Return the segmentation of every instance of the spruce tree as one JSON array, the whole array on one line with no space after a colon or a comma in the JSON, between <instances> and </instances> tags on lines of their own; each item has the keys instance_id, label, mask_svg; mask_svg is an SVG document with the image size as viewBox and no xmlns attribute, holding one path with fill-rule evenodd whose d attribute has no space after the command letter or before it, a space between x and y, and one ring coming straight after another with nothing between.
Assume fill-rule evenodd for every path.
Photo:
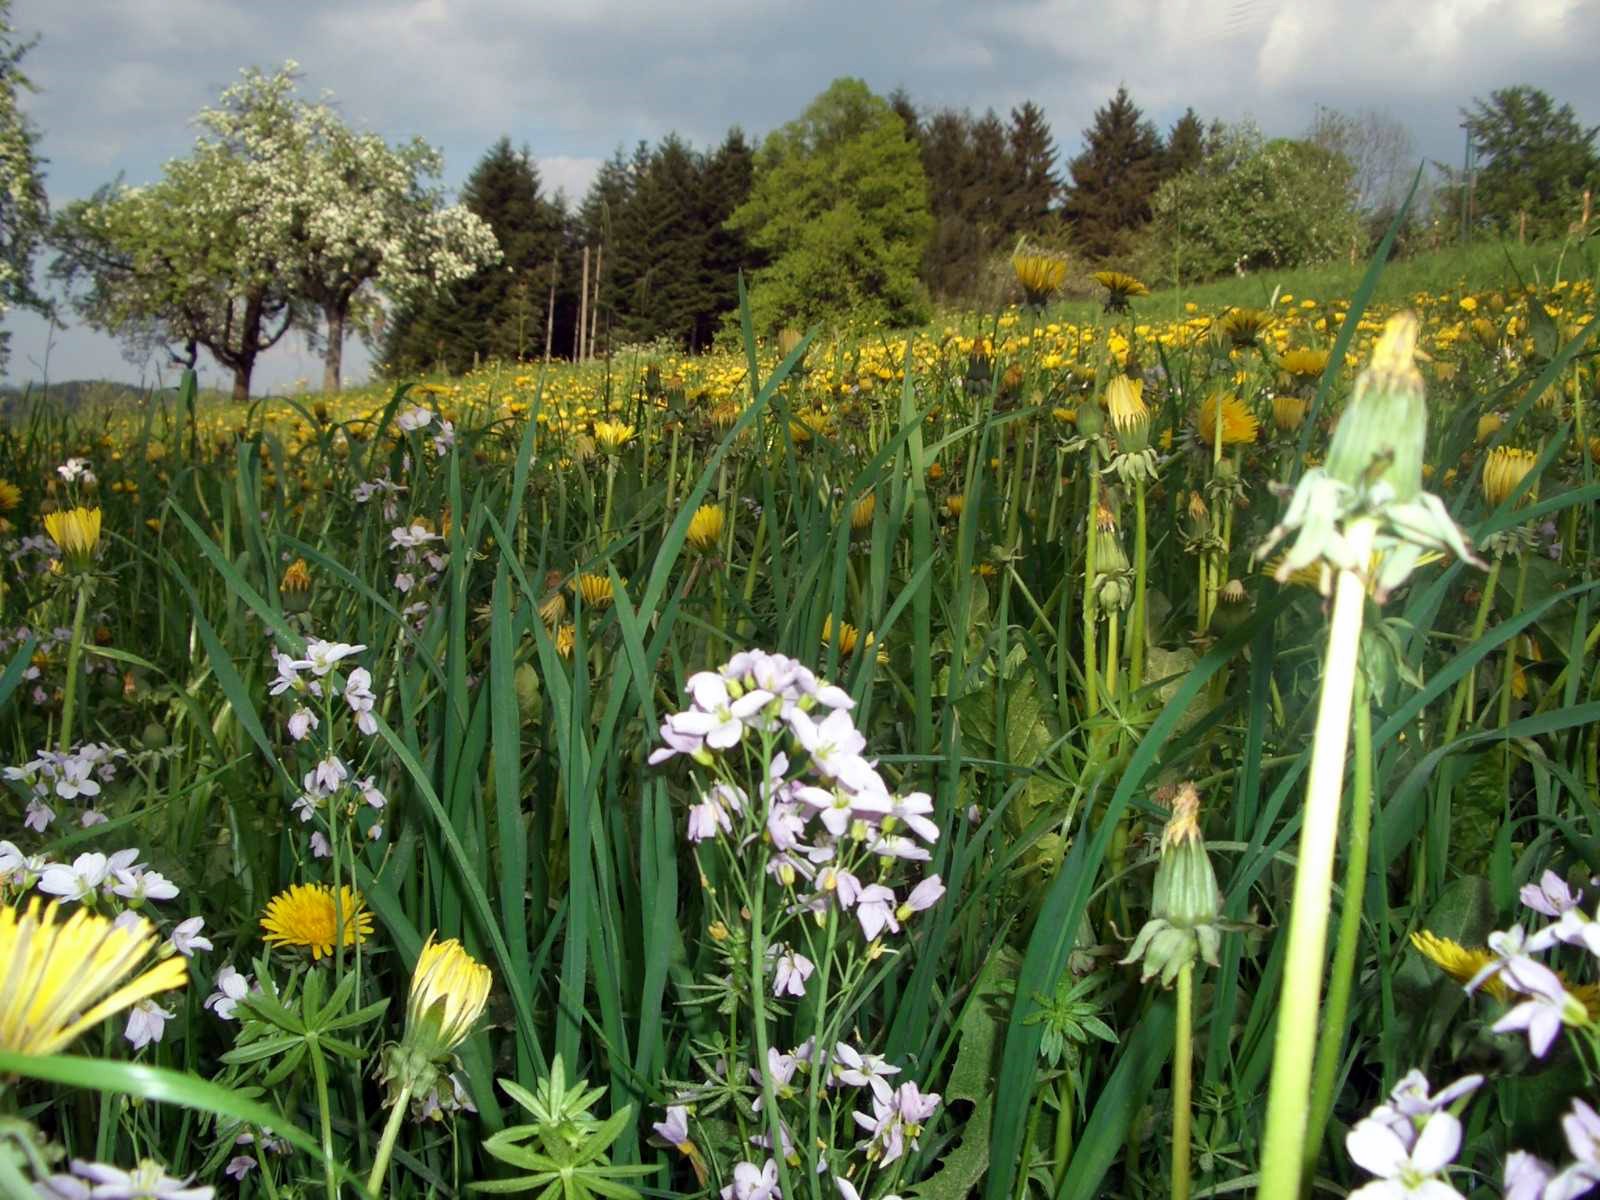
<instances>
[{"instance_id":1,"label":"spruce tree","mask_svg":"<svg viewBox=\"0 0 1600 1200\"><path fill-rule=\"evenodd\" d=\"M462 204L492 227L504 256L499 264L482 270L431 297L400 309L388 324L383 359L395 373L437 368L460 373L479 361L530 355L543 343L543 307L552 259L560 243L562 220L560 209L542 196L537 168L528 148L514 149L508 137L502 137L482 158L463 187Z\"/></svg>"},{"instance_id":2,"label":"spruce tree","mask_svg":"<svg viewBox=\"0 0 1600 1200\"><path fill-rule=\"evenodd\" d=\"M755 255L742 232L727 225L732 213L748 199L754 179L755 151L739 127L731 129L721 145L703 161L700 222L708 231L700 277L701 291L689 346L690 350L708 349L724 315L737 309L739 271L753 272L764 265L764 259Z\"/></svg>"},{"instance_id":3,"label":"spruce tree","mask_svg":"<svg viewBox=\"0 0 1600 1200\"><path fill-rule=\"evenodd\" d=\"M1126 252L1129 235L1151 220L1151 199L1162 178L1162 149L1159 135L1128 95L1126 88L1121 86L1113 98L1096 112L1093 124L1084 131L1084 149L1070 164L1071 183L1064 208L1077 246L1093 260L1105 260Z\"/></svg>"},{"instance_id":4,"label":"spruce tree","mask_svg":"<svg viewBox=\"0 0 1600 1200\"><path fill-rule=\"evenodd\" d=\"M1048 228L1054 203L1060 188L1060 180L1055 170L1057 154L1052 133L1042 110L1030 100L1012 109L1007 134L1007 155L1005 183L1008 211L1005 230L1008 240L1020 234L1041 234Z\"/></svg>"},{"instance_id":5,"label":"spruce tree","mask_svg":"<svg viewBox=\"0 0 1600 1200\"><path fill-rule=\"evenodd\" d=\"M1199 166L1204 157L1206 140L1205 127L1191 106L1170 129L1163 152L1161 172L1163 180Z\"/></svg>"}]
</instances>

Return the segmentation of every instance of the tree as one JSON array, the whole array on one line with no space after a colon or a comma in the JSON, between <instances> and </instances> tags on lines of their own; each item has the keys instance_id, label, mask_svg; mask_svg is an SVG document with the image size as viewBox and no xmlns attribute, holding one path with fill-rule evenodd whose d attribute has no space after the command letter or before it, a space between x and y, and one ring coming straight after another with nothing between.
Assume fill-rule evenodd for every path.
<instances>
[{"instance_id":1,"label":"tree","mask_svg":"<svg viewBox=\"0 0 1600 1200\"><path fill-rule=\"evenodd\" d=\"M198 122L236 162L243 186L265 197L266 224L258 236L276 243L272 253L291 276L295 294L319 308L324 319L325 391L339 390L345 330L355 297L370 284L399 300L463 279L501 258L501 251L490 228L461 205L446 206L435 180L442 170L442 157L419 138L392 148L378 134L353 132L325 101L313 104L296 97L295 66L291 61L271 77L247 68L240 82L222 92L220 105L201 112Z\"/></svg>"},{"instance_id":2,"label":"tree","mask_svg":"<svg viewBox=\"0 0 1600 1200\"><path fill-rule=\"evenodd\" d=\"M1152 197L1162 178L1162 146L1157 132L1131 100L1125 87L1120 87L1112 99L1095 113L1093 124L1084 131L1084 149L1070 164L1071 183L1064 208L1076 242L1091 259L1102 260L1127 252L1128 235L1150 221Z\"/></svg>"},{"instance_id":3,"label":"tree","mask_svg":"<svg viewBox=\"0 0 1600 1200\"><path fill-rule=\"evenodd\" d=\"M1184 280L1267 267L1296 267L1333 259L1348 253L1361 231L1353 184L1354 170L1347 160L1311 143L1282 139L1264 141L1255 126L1241 123L1213 138L1200 165L1163 183L1152 203L1154 229L1164 262L1175 263Z\"/></svg>"},{"instance_id":4,"label":"tree","mask_svg":"<svg viewBox=\"0 0 1600 1200\"><path fill-rule=\"evenodd\" d=\"M563 216L559 205L544 197L536 164L527 148L514 149L508 137L501 137L478 162L462 189L462 205L490 229L503 254L502 262L486 266L438 291L416 296L397 310L385 343L384 358L392 369L409 370L438 366L455 371L465 370L475 361L496 357L514 361L543 343L550 274L561 249Z\"/></svg>"},{"instance_id":5,"label":"tree","mask_svg":"<svg viewBox=\"0 0 1600 1200\"><path fill-rule=\"evenodd\" d=\"M738 303L738 280L741 270L757 270L765 263L753 253L743 233L728 224L732 215L749 197L754 180L755 152L740 128L735 127L704 163L701 190L701 220L708 230L702 267L703 300L698 309L690 349L709 348L724 315L737 309Z\"/></svg>"},{"instance_id":6,"label":"tree","mask_svg":"<svg viewBox=\"0 0 1600 1200\"><path fill-rule=\"evenodd\" d=\"M1390 115L1368 108L1352 114L1319 105L1305 140L1348 161L1352 165L1357 207L1367 213L1392 212L1403 199L1418 162L1411 133L1403 123Z\"/></svg>"},{"instance_id":7,"label":"tree","mask_svg":"<svg viewBox=\"0 0 1600 1200\"><path fill-rule=\"evenodd\" d=\"M1561 236L1579 216L1583 193L1600 187L1600 158L1594 146L1600 127L1584 127L1569 104L1557 105L1547 93L1528 84L1492 91L1488 100L1476 99L1474 109L1461 111L1481 164L1474 183L1474 208L1503 233L1516 229L1524 213L1531 232Z\"/></svg>"},{"instance_id":8,"label":"tree","mask_svg":"<svg viewBox=\"0 0 1600 1200\"><path fill-rule=\"evenodd\" d=\"M233 400L248 401L251 375L259 355L281 340L295 322L309 315L291 287L289 274L277 257L278 242L264 234L271 222L267 196L247 186L235 155L220 146L202 143L190 158L168 163L162 181L147 187L107 186L88 200L70 204L54 223L50 237L60 252L50 272L75 293L73 306L88 325L122 338L148 342L158 336L173 352L174 359L192 367L199 346L234 374Z\"/></svg>"},{"instance_id":9,"label":"tree","mask_svg":"<svg viewBox=\"0 0 1600 1200\"><path fill-rule=\"evenodd\" d=\"M900 325L920 323L930 312L917 272L931 227L926 180L917 146L907 138L902 120L860 80L837 79L799 118L769 135L758 154L752 195L730 216L730 227L745 234L754 248L772 255L770 263L755 273L751 302L754 318L765 332L791 324L850 318Z\"/></svg>"},{"instance_id":10,"label":"tree","mask_svg":"<svg viewBox=\"0 0 1600 1200\"><path fill-rule=\"evenodd\" d=\"M1041 109L1031 101L1027 101L1011 110L1007 139L1007 167L1003 181L1005 194L1009 202L1005 225L1007 238L1020 234L1035 234L1043 232L1050 221L1055 200L1060 188L1060 180L1055 170L1057 153L1052 133Z\"/></svg>"},{"instance_id":11,"label":"tree","mask_svg":"<svg viewBox=\"0 0 1600 1200\"><path fill-rule=\"evenodd\" d=\"M1163 181L1198 166L1204 157L1206 142L1205 127L1191 106L1171 128L1163 148L1161 170Z\"/></svg>"},{"instance_id":12,"label":"tree","mask_svg":"<svg viewBox=\"0 0 1600 1200\"><path fill-rule=\"evenodd\" d=\"M32 85L18 67L32 43L16 41L9 19L10 0L0 0L0 320L13 307L22 306L44 311L47 306L32 288L32 260L48 225L48 207L36 150L37 132L18 107L18 92L32 90ZM5 365L8 335L0 331L0 366Z\"/></svg>"}]
</instances>

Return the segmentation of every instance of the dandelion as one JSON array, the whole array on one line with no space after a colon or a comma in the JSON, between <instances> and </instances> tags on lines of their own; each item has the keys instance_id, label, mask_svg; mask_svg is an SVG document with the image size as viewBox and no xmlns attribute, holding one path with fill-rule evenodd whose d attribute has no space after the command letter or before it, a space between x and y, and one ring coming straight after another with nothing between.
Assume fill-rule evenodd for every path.
<instances>
[{"instance_id":1,"label":"dandelion","mask_svg":"<svg viewBox=\"0 0 1600 1200\"><path fill-rule=\"evenodd\" d=\"M129 979L158 942L154 929L146 918L126 914L115 922L81 908L58 924L59 903L42 904L35 896L25 909L0 906L0 1049L32 1055L57 1053L97 1023L158 993L182 987L187 983L187 960L181 957L166 958L133 979Z\"/></svg>"},{"instance_id":2,"label":"dandelion","mask_svg":"<svg viewBox=\"0 0 1600 1200\"><path fill-rule=\"evenodd\" d=\"M1272 315L1262 310L1243 308L1234 308L1217 323L1217 330L1236 348L1241 349L1256 346L1272 322Z\"/></svg>"},{"instance_id":3,"label":"dandelion","mask_svg":"<svg viewBox=\"0 0 1600 1200\"><path fill-rule=\"evenodd\" d=\"M86 508L79 506L69 510L47 513L44 519L47 534L56 544L72 569L78 572L86 569L101 536L102 516L100 508Z\"/></svg>"},{"instance_id":4,"label":"dandelion","mask_svg":"<svg viewBox=\"0 0 1600 1200\"><path fill-rule=\"evenodd\" d=\"M291 613L302 613L308 609L310 600L311 578L307 564L303 558L297 558L285 569L280 580L279 589L285 611Z\"/></svg>"},{"instance_id":5,"label":"dandelion","mask_svg":"<svg viewBox=\"0 0 1600 1200\"><path fill-rule=\"evenodd\" d=\"M614 592L613 585L609 577L595 573L580 573L574 582L574 586L585 607L602 611L614 602Z\"/></svg>"},{"instance_id":6,"label":"dandelion","mask_svg":"<svg viewBox=\"0 0 1600 1200\"><path fill-rule=\"evenodd\" d=\"M1531 471L1538 457L1533 451L1502 445L1490 452L1483 471L1482 488L1486 500L1492 507L1498 507L1506 501ZM1534 498L1535 489L1530 488L1519 500L1519 506L1527 503Z\"/></svg>"},{"instance_id":7,"label":"dandelion","mask_svg":"<svg viewBox=\"0 0 1600 1200\"><path fill-rule=\"evenodd\" d=\"M1067 263L1065 257L1051 252L1023 247L1018 250L1011 260L1016 279L1023 290L1028 304L1041 307L1061 287L1066 275Z\"/></svg>"},{"instance_id":8,"label":"dandelion","mask_svg":"<svg viewBox=\"0 0 1600 1200\"><path fill-rule=\"evenodd\" d=\"M1297 348L1285 352L1278 363L1280 369L1298 384L1308 383L1321 377L1325 370L1330 356L1326 349Z\"/></svg>"},{"instance_id":9,"label":"dandelion","mask_svg":"<svg viewBox=\"0 0 1600 1200\"><path fill-rule=\"evenodd\" d=\"M605 453L616 455L636 434L636 428L620 421L597 420L592 425L594 440Z\"/></svg>"},{"instance_id":10,"label":"dandelion","mask_svg":"<svg viewBox=\"0 0 1600 1200\"><path fill-rule=\"evenodd\" d=\"M1291 433L1298 430L1304 419L1308 406L1305 400L1289 394L1276 394L1272 400L1272 412L1274 425L1281 433Z\"/></svg>"},{"instance_id":11,"label":"dandelion","mask_svg":"<svg viewBox=\"0 0 1600 1200\"><path fill-rule=\"evenodd\" d=\"M336 937L345 947L360 944L373 929L373 918L366 909L362 897L348 886L341 887L336 907L333 889L323 885L294 885L270 900L261 921L265 941L272 946L310 949L314 961L334 953ZM342 932L338 914L342 914Z\"/></svg>"},{"instance_id":12,"label":"dandelion","mask_svg":"<svg viewBox=\"0 0 1600 1200\"><path fill-rule=\"evenodd\" d=\"M0 479L0 512L12 512L20 505L22 498L21 490L17 485L8 480Z\"/></svg>"},{"instance_id":13,"label":"dandelion","mask_svg":"<svg viewBox=\"0 0 1600 1200\"><path fill-rule=\"evenodd\" d=\"M1118 374L1108 385L1106 393L1106 407L1118 432L1123 433L1148 422L1149 414L1142 396L1144 380L1131 378L1124 374Z\"/></svg>"},{"instance_id":14,"label":"dandelion","mask_svg":"<svg viewBox=\"0 0 1600 1200\"><path fill-rule=\"evenodd\" d=\"M869 492L857 501L850 512L850 524L853 533L862 534L870 528L875 511L875 493Z\"/></svg>"},{"instance_id":15,"label":"dandelion","mask_svg":"<svg viewBox=\"0 0 1600 1200\"><path fill-rule=\"evenodd\" d=\"M1104 270L1093 273L1092 278L1108 291L1104 306L1106 312L1127 312L1129 299L1149 295L1149 289L1142 281L1131 275L1118 271Z\"/></svg>"},{"instance_id":16,"label":"dandelion","mask_svg":"<svg viewBox=\"0 0 1600 1200\"><path fill-rule=\"evenodd\" d=\"M1236 394L1228 393L1207 398L1194 412L1194 424L1199 437L1207 446L1216 446L1219 408L1221 417L1221 441L1223 446L1254 443L1258 435L1259 423L1254 413Z\"/></svg>"},{"instance_id":17,"label":"dandelion","mask_svg":"<svg viewBox=\"0 0 1600 1200\"><path fill-rule=\"evenodd\" d=\"M726 514L719 504L707 504L699 507L692 516L687 530L686 539L691 548L702 554L709 554L719 546L726 524Z\"/></svg>"},{"instance_id":18,"label":"dandelion","mask_svg":"<svg viewBox=\"0 0 1600 1200\"><path fill-rule=\"evenodd\" d=\"M1486 968L1498 961L1495 954L1486 948L1468 948L1455 941L1422 929L1410 935L1412 946L1421 954L1458 982L1465 985L1475 978ZM1483 985L1485 990L1497 1000L1505 1001L1510 998L1510 991L1497 975L1489 975Z\"/></svg>"}]
</instances>

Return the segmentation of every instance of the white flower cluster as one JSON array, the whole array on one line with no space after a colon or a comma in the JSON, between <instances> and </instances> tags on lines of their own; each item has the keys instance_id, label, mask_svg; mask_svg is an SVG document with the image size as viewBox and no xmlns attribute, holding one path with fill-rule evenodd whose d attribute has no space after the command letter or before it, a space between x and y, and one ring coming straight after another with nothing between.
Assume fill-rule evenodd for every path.
<instances>
[{"instance_id":1,"label":"white flower cluster","mask_svg":"<svg viewBox=\"0 0 1600 1200\"><path fill-rule=\"evenodd\" d=\"M391 522L397 519L399 510L399 497L408 490L406 486L395 482L386 474L380 478L359 482L352 491L352 497L359 504L369 503L376 496L382 496L381 508L384 520Z\"/></svg>"},{"instance_id":2,"label":"white flower cluster","mask_svg":"<svg viewBox=\"0 0 1600 1200\"><path fill-rule=\"evenodd\" d=\"M300 743L321 727L322 718L306 699L328 700L340 697L354 718L358 731L367 738L378 732L373 710L376 702L370 671L363 667L353 667L341 682L332 672L343 660L366 649L365 645L307 639L305 657L297 659L280 651L272 652L277 674L269 688L270 696L291 695L297 701L285 725L292 739ZM362 804L381 813L388 801L372 776L358 777L330 745L327 753L302 775L302 792L291 807L302 823L309 823L318 812L335 808L335 798L348 787L355 794L351 805ZM329 857L332 848L323 830L312 831L310 842L314 857ZM382 836L382 825L376 822L368 828L368 837L374 841Z\"/></svg>"},{"instance_id":3,"label":"white flower cluster","mask_svg":"<svg viewBox=\"0 0 1600 1200\"><path fill-rule=\"evenodd\" d=\"M399 554L399 567L393 585L404 596L418 595L441 576L448 564L448 556L440 551L444 539L419 519L390 530L390 548ZM401 613L409 619L420 622L432 609L426 600L414 597L412 602Z\"/></svg>"},{"instance_id":4,"label":"white flower cluster","mask_svg":"<svg viewBox=\"0 0 1600 1200\"><path fill-rule=\"evenodd\" d=\"M1496 957L1464 985L1469 994L1493 977L1522 999L1491 1027L1495 1033L1524 1032L1533 1055L1542 1058L1564 1027L1594 1030L1595 1023L1583 1001L1566 989L1562 975L1533 956L1564 946L1586 950L1589 955L1600 959L1600 922L1581 908L1582 891L1573 892L1564 879L1547 869L1538 884L1526 884L1519 893L1525 907L1554 920L1530 936L1520 923L1488 935L1487 944Z\"/></svg>"},{"instance_id":5,"label":"white flower cluster","mask_svg":"<svg viewBox=\"0 0 1600 1200\"><path fill-rule=\"evenodd\" d=\"M4 768L4 778L23 789L28 797L24 821L26 827L42 834L57 818L50 801L65 800L87 805L79 821L85 827L103 823L107 819L92 806L102 791L102 785L116 780L116 759L126 758L126 752L107 744L90 742L80 745L65 753L42 749L28 763Z\"/></svg>"},{"instance_id":6,"label":"white flower cluster","mask_svg":"<svg viewBox=\"0 0 1600 1200\"><path fill-rule=\"evenodd\" d=\"M664 745L649 756L653 765L681 755L724 776L703 791L690 810L686 835L694 844L729 837L742 847L760 840L771 847L765 870L787 888L804 881L795 908L823 917L830 908L852 911L866 939L872 943L939 899L945 891L937 874L920 880L902 899L882 878L895 861L926 862L939 833L930 796L921 792L894 794L864 751L867 745L849 713L855 702L840 688L820 681L806 666L785 656L753 650L738 653L719 670L696 673L685 683L692 707L667 716L659 732ZM749 737L787 746L772 755L756 803L734 780L725 757ZM801 995L813 965L804 956L785 948L778 956L775 994ZM876 862L880 877L869 883L861 877Z\"/></svg>"}]
</instances>

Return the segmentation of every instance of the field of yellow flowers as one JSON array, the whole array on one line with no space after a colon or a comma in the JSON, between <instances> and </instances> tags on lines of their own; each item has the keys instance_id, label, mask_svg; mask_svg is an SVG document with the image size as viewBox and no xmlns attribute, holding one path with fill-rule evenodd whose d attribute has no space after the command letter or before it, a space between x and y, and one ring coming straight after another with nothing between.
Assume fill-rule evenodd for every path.
<instances>
[{"instance_id":1,"label":"field of yellow flowers","mask_svg":"<svg viewBox=\"0 0 1600 1200\"><path fill-rule=\"evenodd\" d=\"M1600 980L1600 702L1594 281L1420 293L1399 304L1279 294L1264 308L1175 306L1109 271L1094 316L1049 306L1060 270L1022 254L1017 275L1035 302L910 333L798 333L699 358L639 350L596 365L498 365L459 378L228 408L185 387L135 407L63 414L40 402L0 429L0 716L8 750L0 861L0 1192L72 1196L452 1195L469 1189L613 1200L719 1192L724 1200L1057 1197L1343 1190L1576 1196L1594 1179Z\"/></svg>"}]
</instances>

